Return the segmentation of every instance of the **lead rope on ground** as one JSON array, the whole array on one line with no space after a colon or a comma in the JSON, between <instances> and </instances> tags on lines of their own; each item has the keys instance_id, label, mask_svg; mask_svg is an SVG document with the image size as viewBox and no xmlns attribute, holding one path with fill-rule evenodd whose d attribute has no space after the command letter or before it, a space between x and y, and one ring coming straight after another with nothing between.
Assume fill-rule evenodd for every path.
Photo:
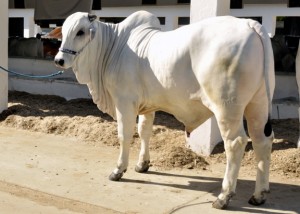
<instances>
[{"instance_id":1,"label":"lead rope on ground","mask_svg":"<svg viewBox=\"0 0 300 214\"><path fill-rule=\"evenodd\" d=\"M41 78L39 79L46 78L50 78L55 76L60 75L64 73L64 71L58 71L58 72L47 75L36 75L24 74L12 71L5 68L1 66L0 65L0 69L1 69L6 72L10 74L17 75L15 76L20 76L30 78L37 78L35 79Z\"/></svg>"}]
</instances>

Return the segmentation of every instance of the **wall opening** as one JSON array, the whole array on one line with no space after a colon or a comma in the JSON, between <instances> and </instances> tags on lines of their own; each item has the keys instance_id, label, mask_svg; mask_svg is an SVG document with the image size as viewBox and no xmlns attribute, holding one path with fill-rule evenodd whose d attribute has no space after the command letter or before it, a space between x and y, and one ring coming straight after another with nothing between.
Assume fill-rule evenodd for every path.
<instances>
[{"instance_id":1,"label":"wall opening","mask_svg":"<svg viewBox=\"0 0 300 214\"><path fill-rule=\"evenodd\" d=\"M243 7L243 0L231 0L230 3L230 8L233 9L242 9Z\"/></svg>"},{"instance_id":2,"label":"wall opening","mask_svg":"<svg viewBox=\"0 0 300 214\"><path fill-rule=\"evenodd\" d=\"M190 17L178 17L178 25L179 27L182 26L190 24Z\"/></svg>"},{"instance_id":3,"label":"wall opening","mask_svg":"<svg viewBox=\"0 0 300 214\"><path fill-rule=\"evenodd\" d=\"M155 5L156 4L156 0L142 0L142 4L145 5Z\"/></svg>"},{"instance_id":4,"label":"wall opening","mask_svg":"<svg viewBox=\"0 0 300 214\"><path fill-rule=\"evenodd\" d=\"M9 18L9 37L24 37L24 18L22 17L13 17Z\"/></svg>"},{"instance_id":5,"label":"wall opening","mask_svg":"<svg viewBox=\"0 0 300 214\"><path fill-rule=\"evenodd\" d=\"M275 63L275 68L276 72L281 72L295 74L295 61L298 49L299 42L300 36L300 17L276 17L276 30L275 35L272 39L272 43L274 55Z\"/></svg>"}]
</instances>

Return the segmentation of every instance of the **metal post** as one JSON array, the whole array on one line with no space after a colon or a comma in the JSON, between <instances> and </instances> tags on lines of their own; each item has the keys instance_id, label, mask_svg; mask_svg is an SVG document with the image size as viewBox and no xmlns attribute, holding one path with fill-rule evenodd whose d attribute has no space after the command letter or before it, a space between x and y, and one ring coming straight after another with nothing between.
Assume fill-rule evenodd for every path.
<instances>
[{"instance_id":1,"label":"metal post","mask_svg":"<svg viewBox=\"0 0 300 214\"><path fill-rule=\"evenodd\" d=\"M296 58L296 79L298 87L298 91L299 99L300 101L300 41L299 43L298 50ZM300 134L299 136L298 142L297 145L299 149L300 147ZM298 108L299 116L299 129L300 127L300 108Z\"/></svg>"}]
</instances>

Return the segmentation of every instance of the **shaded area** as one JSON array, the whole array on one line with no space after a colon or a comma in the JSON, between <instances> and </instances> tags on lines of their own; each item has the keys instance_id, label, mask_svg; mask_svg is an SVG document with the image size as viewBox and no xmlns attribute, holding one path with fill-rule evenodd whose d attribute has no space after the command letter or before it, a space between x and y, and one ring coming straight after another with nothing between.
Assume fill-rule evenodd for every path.
<instances>
[{"instance_id":1,"label":"shaded area","mask_svg":"<svg viewBox=\"0 0 300 214\"><path fill-rule=\"evenodd\" d=\"M274 209L279 209L285 212L293 212L298 213L300 210L300 205L297 203L291 203L296 198L300 197L300 185L283 184L283 183L270 182L271 194L268 195L267 203L258 207L247 204L248 199L250 198L254 190L255 181L239 179L237 185L236 194L233 198L227 210L235 211L239 213L262 213L266 214L281 213L283 212L275 212ZM120 181L127 183L136 183L144 185L150 185L171 187L182 190L201 191L205 191L213 195L214 199L218 196L222 182L222 178L199 176L195 176L176 174L165 172L161 172L149 171L147 174L156 175L160 181L159 177L163 176L172 177L182 177L190 180L185 185L174 183L166 183L160 182L129 179L124 178ZM186 204L184 204L173 209L168 213L175 213L178 211L189 213L191 213L189 209L196 210L201 210L201 204L206 203L211 203L214 201L201 201L201 195L199 198Z\"/></svg>"}]
</instances>

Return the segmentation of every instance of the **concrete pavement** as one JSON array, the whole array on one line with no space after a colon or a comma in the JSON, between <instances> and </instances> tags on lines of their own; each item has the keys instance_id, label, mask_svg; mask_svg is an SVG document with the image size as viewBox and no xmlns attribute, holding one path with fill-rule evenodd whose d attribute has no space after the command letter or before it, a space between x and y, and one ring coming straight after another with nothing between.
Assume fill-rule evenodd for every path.
<instances>
[{"instance_id":1,"label":"concrete pavement","mask_svg":"<svg viewBox=\"0 0 300 214\"><path fill-rule=\"evenodd\" d=\"M146 174L139 174L133 171L138 156L135 150L131 153L130 166L121 182L110 182L108 177L115 165L118 154L118 149L112 147L92 145L74 138L42 134L8 128L0 127L0 213L19 213L24 214L43 213L109 213L137 213L148 214L169 213L182 214L203 213L207 214L215 213L300 213L300 183L295 184L291 181L285 181L271 180L271 193L266 204L260 207L252 207L247 202L253 190L255 177L241 177L238 182L237 195L232 201L228 210L221 211L211 208L211 202L214 201L221 188L223 171L178 170L160 171L154 168L150 168L150 172Z\"/></svg>"}]
</instances>

